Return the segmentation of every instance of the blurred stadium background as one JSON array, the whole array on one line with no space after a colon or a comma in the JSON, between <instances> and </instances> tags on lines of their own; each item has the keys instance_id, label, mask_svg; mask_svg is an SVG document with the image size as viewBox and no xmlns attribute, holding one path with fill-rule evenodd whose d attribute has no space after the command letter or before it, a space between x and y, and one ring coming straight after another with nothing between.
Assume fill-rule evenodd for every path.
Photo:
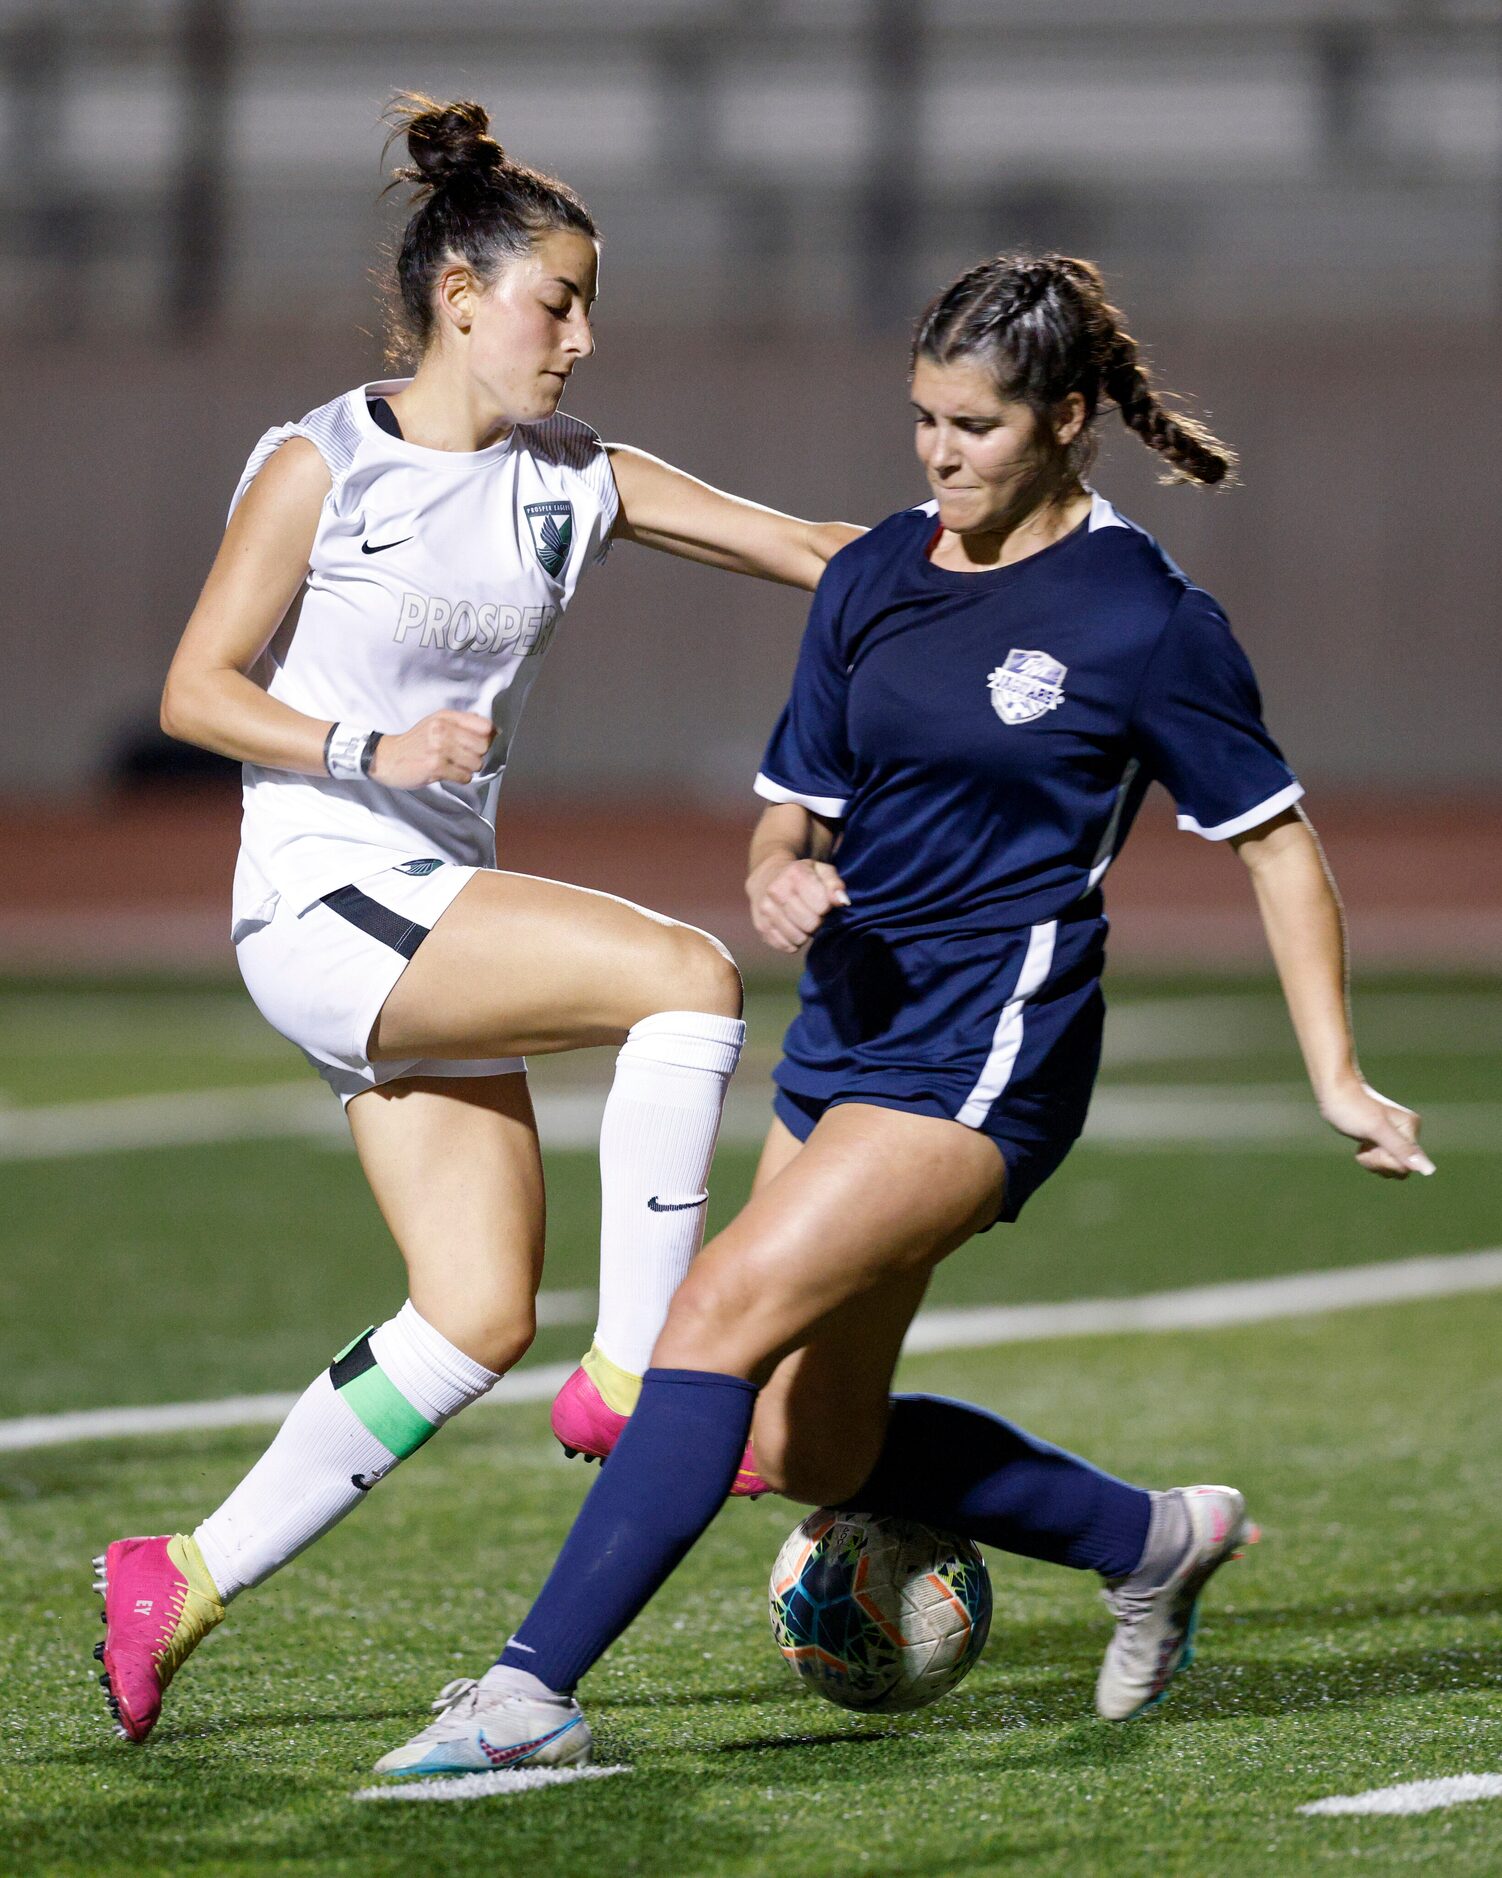
<instances>
[{"instance_id":1,"label":"blurred stadium background","mask_svg":"<svg viewBox=\"0 0 1502 1878\"><path fill-rule=\"evenodd\" d=\"M1493 512L1502 385L1502 14L1494 0L1263 0L1225 9L1190 0L737 0L445 0L417 16L392 0L6 0L0 11L0 112L7 162L0 314L12 469L5 503L7 730L0 756L6 889L0 959L224 960L222 911L236 811L220 767L165 746L154 728L159 678L217 541L228 493L257 434L382 368L372 272L401 212L397 193L381 204L379 109L398 84L484 100L506 145L576 184L607 231L599 351L571 394L579 415L726 486L804 513L872 520L922 493L909 447L903 379L907 323L929 293L976 255L1007 245L1054 245L1098 258L1167 382L1203 403L1243 454L1245 488L1217 497L1161 488L1131 440L1109 443L1097 480L1226 603L1259 664L1272 721L1301 771L1352 902L1362 958L1475 960L1502 953L1502 768L1497 733L1502 540ZM503 821L507 859L637 893L746 937L737 883L749 777L784 688L803 617L796 597L624 550L572 611L524 729ZM1246 959L1258 944L1238 869L1169 833L1152 813L1114 883L1118 958Z\"/></svg>"},{"instance_id":2,"label":"blurred stadium background","mask_svg":"<svg viewBox=\"0 0 1502 1878\"><path fill-rule=\"evenodd\" d=\"M457 1840L422 1866L331 1800L472 1645L476 1612L521 1610L577 1498L535 1408L509 1408L513 1545L474 1559L476 1521L490 1519L493 1426L446 1436L402 1487L239 1612L182 1695L189 1733L161 1737L145 1772L103 1795L93 1717L80 1706L91 1618L55 1588L109 1532L167 1527L228 1486L260 1448L258 1427L37 1451L20 1418L297 1389L360 1326L400 1298L399 1274L337 1116L295 1054L261 1025L235 977L226 933L239 795L232 766L166 744L156 698L245 457L261 431L383 372L373 272L402 208L379 200L382 103L395 87L477 97L522 158L580 190L606 231L598 348L569 399L605 435L632 441L725 487L813 516L872 521L924 492L911 457L904 374L910 320L954 271L1020 244L1082 251L1101 263L1160 373L1242 452L1244 488L1168 489L1110 428L1096 482L1226 601L1350 904L1359 1029L1373 1077L1426 1110L1440 1178L1398 1190L1359 1178L1320 1131L1265 963L1243 870L1152 801L1113 878L1113 1014L1092 1136L1014 1234L947 1266L934 1290L945 1308L1123 1295L1502 1245L1502 5L1497 0L0 0L0 359L6 424L3 736L0 740L0 1548L9 1686L34 1691L28 1843L38 1870L115 1870L122 1822L142 1849L133 1869L474 1869ZM1097 1635L1046 1573L1013 1572L968 1717L987 1770L1002 1769L1000 1817L1039 1821L1026 1869L1303 1870L1304 1841L1171 1839L1200 1796L1258 1831L1315 1752L1324 1788L1502 1763L1495 1473L1497 1294L1286 1325L918 1359L925 1385L970 1391L1163 1480L1225 1468L1268 1505L1277 1543L1246 1574L1181 1755L1173 1733L1096 1757L1077 1722ZM747 1182L788 987L742 912L748 784L793 666L801 597L624 548L583 589L528 709L501 816L501 864L605 887L721 931L756 975L751 1046L716 1169L717 1218ZM919 1835L905 1871L1012 1869L989 1861L992 1771L953 1791L937 1779L870 1783L862 1736L839 1734L816 1774L771 1751L790 1728L753 1597L723 1597L725 1573L754 1590L788 1521L769 1501L716 1541L687 1581L733 1635L718 1665L653 1613L602 1677L607 1724L683 1739L628 1691L642 1669L710 1689L695 1720L762 1756L704 1760L693 1785L643 1787L623 1868L796 1872L856 1867L868 1822ZM537 1079L552 1186L547 1304L536 1359L570 1360L591 1310L595 1169L589 1148L604 1056L542 1066ZM360 1697L302 1692L306 1667L340 1669L319 1614L374 1640ZM187 1840L148 1805L151 1779L212 1776ZM618 1862L614 1812L570 1855L527 1839L529 1870ZM1447 1870L1495 1870L1478 1830L1429 1843ZM231 1773L212 1727L256 1727L258 1750Z\"/></svg>"}]
</instances>

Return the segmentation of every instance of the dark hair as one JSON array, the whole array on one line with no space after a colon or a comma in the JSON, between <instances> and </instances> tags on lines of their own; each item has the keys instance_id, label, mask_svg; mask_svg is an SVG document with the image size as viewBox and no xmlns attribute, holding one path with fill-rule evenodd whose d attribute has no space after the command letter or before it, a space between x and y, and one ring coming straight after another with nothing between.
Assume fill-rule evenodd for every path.
<instances>
[{"instance_id":1,"label":"dark hair","mask_svg":"<svg viewBox=\"0 0 1502 1878\"><path fill-rule=\"evenodd\" d=\"M929 304L916 325L911 363L926 358L941 364L973 355L994 372L1002 397L1024 401L1041 420L1073 391L1083 396L1087 421L1067 452L1067 468L1078 476L1087 471L1097 449L1094 422L1102 397L1114 404L1126 426L1171 466L1163 480L1217 484L1232 476L1236 455L1202 424L1176 410L1156 388L1118 309L1107 300L1102 274L1090 261L1050 253L1039 256L1000 255L970 268Z\"/></svg>"},{"instance_id":2,"label":"dark hair","mask_svg":"<svg viewBox=\"0 0 1502 1878\"><path fill-rule=\"evenodd\" d=\"M483 282L491 280L505 259L525 253L541 232L569 228L598 241L598 227L580 198L560 181L513 160L489 134L489 113L472 100L440 103L418 93L404 92L393 97L383 116L391 126L382 158L396 139L404 138L412 162L395 170L388 189L404 181L417 185L412 208L396 257L394 282L388 290L388 350L395 358L426 347L434 332L433 287L442 269L458 258L468 264Z\"/></svg>"}]
</instances>

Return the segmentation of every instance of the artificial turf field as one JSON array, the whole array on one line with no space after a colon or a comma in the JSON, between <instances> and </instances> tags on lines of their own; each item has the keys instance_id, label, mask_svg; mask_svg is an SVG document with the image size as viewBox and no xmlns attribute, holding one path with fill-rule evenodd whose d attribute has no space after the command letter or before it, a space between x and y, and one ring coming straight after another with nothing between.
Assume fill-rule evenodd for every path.
<instances>
[{"instance_id":1,"label":"artificial turf field","mask_svg":"<svg viewBox=\"0 0 1502 1878\"><path fill-rule=\"evenodd\" d=\"M1114 1729L1091 1719L1090 1690L1108 1622L1082 1577L992 1555L997 1615L986 1657L958 1694L916 1717L861 1720L803 1693L773 1651L765 1619L764 1578L795 1511L777 1500L732 1504L654 1607L584 1685L601 1761L632 1766L621 1778L457 1806L356 1803L372 1760L419 1725L439 1684L481 1668L527 1606L589 1478L551 1443L543 1405L482 1406L448 1430L319 1548L242 1602L172 1689L162 1726L144 1751L113 1740L95 1682L89 1559L113 1535L192 1525L265 1446L266 1428L172 1434L0 1453L0 1654L7 1700L0 1784L0 1870L43 1873L675 1873L1285 1872L1360 1861L1363 1869L1502 1870L1502 1800L1411 1818L1301 1818L1301 1802L1422 1778L1502 1770L1501 1292L1221 1330L1078 1338L910 1359L905 1384L971 1396L1150 1485L1225 1477L1244 1488L1267 1538L1211 1590L1199 1662L1155 1719ZM4 1348L0 1418L294 1389L402 1296L395 1254L339 1138L233 1139L98 1152L95 1139L117 1103L288 1085L302 1101L312 1078L225 984L16 984L0 996L0 1127L45 1108L60 1131L44 1156L0 1159ZM934 1284L934 1305L1109 1296L1502 1245L1502 983L1481 978L1366 981L1356 1001L1366 1067L1381 1088L1426 1110L1438 1178L1397 1187L1362 1176L1299 1110L1298 1064L1265 981L1115 982L1100 1137L1084 1144L1020 1222L958 1253ZM558 1319L587 1317L596 1217L592 1157L551 1154L548 1290ZM742 1101L753 1105L787 995L770 985L756 995ZM713 1214L723 1219L748 1182L753 1151L733 1140L717 1160ZM545 1326L530 1363L572 1359L589 1336L578 1320ZM536 1079L564 1091L591 1069L581 1058Z\"/></svg>"}]
</instances>

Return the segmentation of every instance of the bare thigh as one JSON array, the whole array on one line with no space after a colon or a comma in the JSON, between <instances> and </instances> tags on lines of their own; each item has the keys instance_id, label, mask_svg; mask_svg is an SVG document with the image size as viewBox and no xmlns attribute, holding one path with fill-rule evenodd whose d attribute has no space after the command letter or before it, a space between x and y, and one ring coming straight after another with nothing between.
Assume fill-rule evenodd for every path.
<instances>
[{"instance_id":1,"label":"bare thigh","mask_svg":"<svg viewBox=\"0 0 1502 1878\"><path fill-rule=\"evenodd\" d=\"M608 895L520 874L483 872L469 881L433 927L389 995L370 1035L371 1060L469 1059L543 1053L621 1041L632 1025L656 1011L679 1009L736 1017L741 1009L740 977L727 951L709 935Z\"/></svg>"},{"instance_id":2,"label":"bare thigh","mask_svg":"<svg viewBox=\"0 0 1502 1878\"><path fill-rule=\"evenodd\" d=\"M659 1366L711 1369L765 1384L783 1358L838 1324L842 1308L900 1280L909 1282L914 1309L926 1276L942 1258L996 1216L1006 1170L993 1142L955 1123L861 1104L844 1104L826 1113L801 1149L754 1191L745 1208L697 1260L677 1295L652 1361Z\"/></svg>"},{"instance_id":3,"label":"bare thigh","mask_svg":"<svg viewBox=\"0 0 1502 1878\"><path fill-rule=\"evenodd\" d=\"M921 1303L931 1273L926 1270L888 1280L833 1312L812 1340L782 1359L758 1397L752 1436L759 1471L777 1491L810 1504L838 1503L849 1498L869 1476L880 1450L889 1415L891 1382L906 1332ZM802 1150L803 1144L775 1116L765 1139L752 1192L772 1182Z\"/></svg>"},{"instance_id":4,"label":"bare thigh","mask_svg":"<svg viewBox=\"0 0 1502 1878\"><path fill-rule=\"evenodd\" d=\"M529 1346L535 1329L534 1300L542 1269L545 1217L542 1165L526 1076L516 1074L492 1077L405 1079L362 1093L349 1104L347 1114L361 1163L380 1209L406 1261L411 1299L421 1315L468 1356L499 1373L512 1366Z\"/></svg>"}]
</instances>

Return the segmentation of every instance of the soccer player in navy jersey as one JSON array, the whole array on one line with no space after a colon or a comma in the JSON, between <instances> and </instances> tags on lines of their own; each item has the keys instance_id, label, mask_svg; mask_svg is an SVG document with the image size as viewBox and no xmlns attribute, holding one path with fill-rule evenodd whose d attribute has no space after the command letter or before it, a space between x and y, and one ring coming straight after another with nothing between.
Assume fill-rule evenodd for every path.
<instances>
[{"instance_id":1,"label":"soccer player in navy jersey","mask_svg":"<svg viewBox=\"0 0 1502 1878\"><path fill-rule=\"evenodd\" d=\"M1251 668L1217 604L1086 483L1098 411L1113 409L1177 477L1211 485L1227 476L1231 453L1158 396L1093 265L1052 255L996 258L968 271L929 306L916 331L911 382L918 450L934 499L888 520L835 555L818 587L792 690L756 786L768 803L753 841L748 889L758 930L776 950L810 952L777 1081L776 1113L749 1205L691 1269L674 1302L635 1409L532 1611L481 1682L450 1685L441 1718L379 1767L402 1776L589 1758L589 1731L572 1693L579 1679L644 1606L716 1513L751 1434L761 1474L793 1499L913 1517L1006 1550L1100 1573L1117 1622L1096 1689L1099 1714L1125 1720L1154 1703L1186 1660L1200 1590L1253 1531L1235 1489L1207 1485L1156 1493L1122 1482L971 1404L889 1392L900 1345L936 1263L974 1234L1015 1216L1080 1135L1099 1058L1105 925L1100 883L1153 779L1175 796L1181 828L1233 844L1246 862L1320 1112L1377 1175L1429 1174L1415 1116L1364 1083L1349 1025L1342 915L1296 780L1266 729Z\"/></svg>"}]
</instances>

